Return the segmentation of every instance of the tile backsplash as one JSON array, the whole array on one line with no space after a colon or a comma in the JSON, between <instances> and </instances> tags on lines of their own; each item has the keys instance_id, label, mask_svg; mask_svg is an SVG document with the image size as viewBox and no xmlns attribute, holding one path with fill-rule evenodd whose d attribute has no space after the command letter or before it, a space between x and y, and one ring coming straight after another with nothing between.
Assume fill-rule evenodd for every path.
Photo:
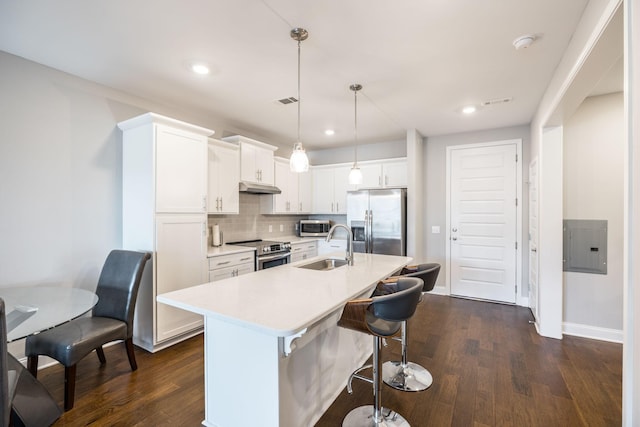
<instances>
[{"instance_id":1,"label":"tile backsplash","mask_svg":"<svg viewBox=\"0 0 640 427\"><path fill-rule=\"evenodd\" d=\"M260 197L271 197L268 195L258 195L246 193L239 193L240 197L239 215L208 215L208 224L210 229L217 223L223 235L223 242L257 239L266 239L283 236L291 236L296 234L296 225L299 220L308 218L308 215L263 215L260 211ZM209 245L211 245L211 235L209 238Z\"/></svg>"}]
</instances>

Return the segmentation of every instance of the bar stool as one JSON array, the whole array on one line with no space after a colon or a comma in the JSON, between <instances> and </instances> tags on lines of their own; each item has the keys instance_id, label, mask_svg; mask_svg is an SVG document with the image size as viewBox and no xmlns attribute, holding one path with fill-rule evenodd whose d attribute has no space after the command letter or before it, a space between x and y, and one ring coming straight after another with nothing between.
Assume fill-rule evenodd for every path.
<instances>
[{"instance_id":1,"label":"bar stool","mask_svg":"<svg viewBox=\"0 0 640 427\"><path fill-rule=\"evenodd\" d=\"M401 338L402 352L401 361L388 361L383 364L382 371L382 377L384 382L392 388L403 391L421 391L430 387L433 382L433 378L430 372L425 368L415 363L407 361L408 333L408 321L402 322ZM422 291L424 293L431 291L434 287L441 267L439 263L426 263L404 268L399 276L395 276L384 280L380 283L374 295L387 293L392 290L399 278L405 278L412 277L422 279L424 284Z\"/></svg>"},{"instance_id":2,"label":"bar stool","mask_svg":"<svg viewBox=\"0 0 640 427\"><path fill-rule=\"evenodd\" d=\"M409 423L402 416L391 410L381 406L381 372L382 366L380 358L381 338L393 336L401 329L401 324L413 315L422 295L423 281L418 278L407 278L401 277L395 284L395 292L391 294L349 301L345 306L342 316L338 322L339 326L369 334L373 336L373 365L363 366L352 373L348 380L347 389L350 395L352 391L351 383L354 377L373 384L374 404L361 406L349 412L342 423L342 427L368 426L409 427ZM362 370L373 367L373 378L364 377L359 374Z\"/></svg>"}]
</instances>

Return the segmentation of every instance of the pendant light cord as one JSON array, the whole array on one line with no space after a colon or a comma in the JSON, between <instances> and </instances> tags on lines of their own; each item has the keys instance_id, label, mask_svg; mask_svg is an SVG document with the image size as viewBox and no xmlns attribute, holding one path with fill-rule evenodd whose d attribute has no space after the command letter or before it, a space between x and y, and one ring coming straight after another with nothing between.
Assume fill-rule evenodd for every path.
<instances>
[{"instance_id":1,"label":"pendant light cord","mask_svg":"<svg viewBox=\"0 0 640 427\"><path fill-rule=\"evenodd\" d=\"M354 93L354 129L355 151L355 156L354 167L357 167L357 162L358 144L357 123L357 90L355 90Z\"/></svg>"},{"instance_id":2,"label":"pendant light cord","mask_svg":"<svg viewBox=\"0 0 640 427\"><path fill-rule=\"evenodd\" d=\"M297 141L295 142L300 142L300 116L301 118L300 109L301 100L300 96L301 64L300 56L301 58L301 41L302 40L298 39L298 62L297 66L298 70L298 74L297 79L298 79L297 86L297 96L298 100L297 105L297 113L298 117L297 126Z\"/></svg>"}]
</instances>

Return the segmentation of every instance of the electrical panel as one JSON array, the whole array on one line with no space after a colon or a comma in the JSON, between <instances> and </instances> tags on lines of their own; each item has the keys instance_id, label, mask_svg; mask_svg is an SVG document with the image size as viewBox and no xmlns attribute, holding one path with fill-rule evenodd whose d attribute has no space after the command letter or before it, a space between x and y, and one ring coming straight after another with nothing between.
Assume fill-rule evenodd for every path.
<instances>
[{"instance_id":1,"label":"electrical panel","mask_svg":"<svg viewBox=\"0 0 640 427\"><path fill-rule=\"evenodd\" d=\"M563 271L599 274L607 274L607 220L563 220Z\"/></svg>"}]
</instances>

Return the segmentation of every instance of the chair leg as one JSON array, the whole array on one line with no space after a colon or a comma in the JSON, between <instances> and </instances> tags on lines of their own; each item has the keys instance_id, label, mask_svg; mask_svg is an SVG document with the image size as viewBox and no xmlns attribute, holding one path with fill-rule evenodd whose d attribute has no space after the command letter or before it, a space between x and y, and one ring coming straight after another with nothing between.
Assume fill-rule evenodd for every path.
<instances>
[{"instance_id":1,"label":"chair leg","mask_svg":"<svg viewBox=\"0 0 640 427\"><path fill-rule=\"evenodd\" d=\"M99 347L95 349L95 350L101 364L105 364L106 362L106 358L102 346Z\"/></svg>"},{"instance_id":2,"label":"chair leg","mask_svg":"<svg viewBox=\"0 0 640 427\"><path fill-rule=\"evenodd\" d=\"M67 411L73 408L74 402L75 387L76 371L76 365L71 365L73 366L65 367L65 372L64 395L64 410Z\"/></svg>"},{"instance_id":3,"label":"chair leg","mask_svg":"<svg viewBox=\"0 0 640 427\"><path fill-rule=\"evenodd\" d=\"M132 372L137 370L137 365L134 352L134 347L133 343L132 338L127 338L125 341L125 345L127 354L131 368Z\"/></svg>"},{"instance_id":4,"label":"chair leg","mask_svg":"<svg viewBox=\"0 0 640 427\"><path fill-rule=\"evenodd\" d=\"M432 386L433 380L431 373L425 368L415 363L407 361L408 325L408 321L402 323L401 335L402 350L401 361L388 361L383 364L382 378L387 385L397 390L404 391L422 391Z\"/></svg>"},{"instance_id":5,"label":"chair leg","mask_svg":"<svg viewBox=\"0 0 640 427\"><path fill-rule=\"evenodd\" d=\"M382 407L381 400L381 387L382 365L380 354L381 350L381 337L373 335L373 377L371 382L373 383L374 404L362 406L356 408L349 412L343 420L342 427L382 426L389 427L411 427L405 418L391 409Z\"/></svg>"},{"instance_id":6,"label":"chair leg","mask_svg":"<svg viewBox=\"0 0 640 427\"><path fill-rule=\"evenodd\" d=\"M28 357L27 366L28 371L32 374L34 378L37 378L38 364L38 355L34 355L36 356L30 356Z\"/></svg>"}]
</instances>

